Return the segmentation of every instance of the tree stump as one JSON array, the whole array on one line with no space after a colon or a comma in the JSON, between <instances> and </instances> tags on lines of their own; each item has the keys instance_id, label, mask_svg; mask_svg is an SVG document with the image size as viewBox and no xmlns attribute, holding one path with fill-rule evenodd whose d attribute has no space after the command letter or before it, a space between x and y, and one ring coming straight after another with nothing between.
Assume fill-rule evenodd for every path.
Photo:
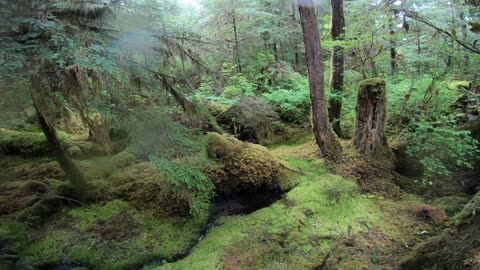
<instances>
[{"instance_id":1,"label":"tree stump","mask_svg":"<svg viewBox=\"0 0 480 270\"><path fill-rule=\"evenodd\" d=\"M385 131L387 116L386 84L384 80L380 78L374 78L360 81L356 109L355 131L353 139L353 144L361 153L372 156L378 152L378 150L388 148L387 137L386 139Z\"/></svg>"}]
</instances>

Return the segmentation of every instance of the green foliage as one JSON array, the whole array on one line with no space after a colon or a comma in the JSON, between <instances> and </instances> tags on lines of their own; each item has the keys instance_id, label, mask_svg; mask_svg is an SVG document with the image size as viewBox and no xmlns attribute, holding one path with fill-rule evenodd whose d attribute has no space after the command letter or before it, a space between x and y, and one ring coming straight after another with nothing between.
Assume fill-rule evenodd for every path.
<instances>
[{"instance_id":1,"label":"green foliage","mask_svg":"<svg viewBox=\"0 0 480 270\"><path fill-rule=\"evenodd\" d=\"M277 87L272 88L270 92L263 95L264 98L270 103L278 107L278 113L281 119L289 123L296 124L304 123L308 120L310 112L310 95L308 81L305 77L299 75Z\"/></svg>"},{"instance_id":2,"label":"green foliage","mask_svg":"<svg viewBox=\"0 0 480 270\"><path fill-rule=\"evenodd\" d=\"M331 182L326 185L325 190L327 204L331 205L335 205L341 203L346 199L353 198L359 194L359 188L357 184L352 181L344 180Z\"/></svg>"},{"instance_id":3,"label":"green foliage","mask_svg":"<svg viewBox=\"0 0 480 270\"><path fill-rule=\"evenodd\" d=\"M208 177L206 177L203 171L206 170L206 166L212 166L214 165L203 157L183 158L172 161L159 157L155 155L151 155L150 158L153 165L164 173L168 180L174 187L174 191L177 195L179 199L188 200L190 208L190 213L204 222L208 218L208 214L207 210L214 195L214 186Z\"/></svg>"},{"instance_id":4,"label":"green foliage","mask_svg":"<svg viewBox=\"0 0 480 270\"><path fill-rule=\"evenodd\" d=\"M432 184L436 177L447 176L452 174L452 172L463 168L473 169L473 160L479 152L478 147L478 142L470 136L470 131L461 130L455 129L455 123L452 119L445 117L441 117L435 120L427 120L412 123L406 135L409 140L409 145L406 153L419 159L424 168L424 176L422 182Z\"/></svg>"},{"instance_id":5,"label":"green foliage","mask_svg":"<svg viewBox=\"0 0 480 270\"><path fill-rule=\"evenodd\" d=\"M175 192L179 200L188 200L191 214L204 220L207 218L207 209L214 194L214 184L204 175L204 171L211 170L216 164L208 159L206 149L206 137L194 130L189 130L181 124L172 122L157 114L137 130L135 137L135 152L142 158L148 158L154 166L164 174L169 182L173 185Z\"/></svg>"}]
</instances>

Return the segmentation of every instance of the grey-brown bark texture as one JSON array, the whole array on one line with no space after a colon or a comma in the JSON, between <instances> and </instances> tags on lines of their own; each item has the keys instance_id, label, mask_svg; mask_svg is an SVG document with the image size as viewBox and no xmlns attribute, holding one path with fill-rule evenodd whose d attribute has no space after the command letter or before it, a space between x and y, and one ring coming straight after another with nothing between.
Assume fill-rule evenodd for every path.
<instances>
[{"instance_id":1,"label":"grey-brown bark texture","mask_svg":"<svg viewBox=\"0 0 480 270\"><path fill-rule=\"evenodd\" d=\"M339 45L335 45L332 50L331 65L330 87L335 96L330 101L329 115L331 124L334 131L339 137L342 137L340 122L342 106L342 96L344 81L344 51L343 47ZM331 0L332 12L332 21L331 36L333 40L343 40L345 33L345 24L343 4L343 0Z\"/></svg>"},{"instance_id":2,"label":"grey-brown bark texture","mask_svg":"<svg viewBox=\"0 0 480 270\"><path fill-rule=\"evenodd\" d=\"M315 10L314 4L312 0L299 0L298 4L304 40L307 64L310 93L312 112L312 121L315 138L323 156L335 160L337 160L341 153L341 147L337 137L333 131L328 120L327 100L325 94L323 57L321 51L321 45Z\"/></svg>"},{"instance_id":3,"label":"grey-brown bark texture","mask_svg":"<svg viewBox=\"0 0 480 270\"><path fill-rule=\"evenodd\" d=\"M380 78L373 78L361 81L359 86L356 110L355 131L353 139L353 145L362 153L368 155L374 155L379 149L383 149L388 146L385 132L387 116L386 82Z\"/></svg>"}]
</instances>

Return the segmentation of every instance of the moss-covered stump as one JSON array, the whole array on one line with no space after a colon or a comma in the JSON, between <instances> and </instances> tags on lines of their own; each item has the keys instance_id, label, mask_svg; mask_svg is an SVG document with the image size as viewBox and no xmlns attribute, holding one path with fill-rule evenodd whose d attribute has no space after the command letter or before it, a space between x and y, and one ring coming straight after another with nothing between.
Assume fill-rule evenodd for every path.
<instances>
[{"instance_id":1,"label":"moss-covered stump","mask_svg":"<svg viewBox=\"0 0 480 270\"><path fill-rule=\"evenodd\" d=\"M215 171L210 173L210 175L216 185L219 192L227 194L234 191L247 190L254 190L261 187L274 188L281 188L286 176L279 159L274 156L263 146L248 143L244 143L229 135L221 135L217 133L209 133L208 152L209 157L218 162L221 166Z\"/></svg>"},{"instance_id":2,"label":"moss-covered stump","mask_svg":"<svg viewBox=\"0 0 480 270\"><path fill-rule=\"evenodd\" d=\"M385 133L387 117L387 109L386 84L384 80L380 78L373 78L361 81L359 87L357 99L356 111L355 130L353 138L353 144L362 154L375 155L378 149L388 149L387 138Z\"/></svg>"},{"instance_id":3,"label":"moss-covered stump","mask_svg":"<svg viewBox=\"0 0 480 270\"><path fill-rule=\"evenodd\" d=\"M184 200L179 200L179 196L174 192L174 188L161 171L155 168L149 163L139 163L125 168L117 172L106 180L115 187L115 192L118 197L126 200L136 207L150 212L157 216L165 217L175 215L187 215L189 211L188 201Z\"/></svg>"},{"instance_id":4,"label":"moss-covered stump","mask_svg":"<svg viewBox=\"0 0 480 270\"><path fill-rule=\"evenodd\" d=\"M410 270L424 269L425 270L438 270L442 269L461 270L473 270L480 269L480 193L478 193L464 208L456 217L456 225L452 228L447 229L444 233L423 244L418 247L407 257L402 260L399 264L401 269Z\"/></svg>"}]
</instances>

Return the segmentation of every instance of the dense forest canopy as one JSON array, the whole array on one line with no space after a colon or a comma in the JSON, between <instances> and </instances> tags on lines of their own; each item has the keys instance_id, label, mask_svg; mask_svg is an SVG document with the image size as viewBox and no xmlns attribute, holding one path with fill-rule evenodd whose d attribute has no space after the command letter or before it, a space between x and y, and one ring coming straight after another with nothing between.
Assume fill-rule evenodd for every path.
<instances>
[{"instance_id":1,"label":"dense forest canopy","mask_svg":"<svg viewBox=\"0 0 480 270\"><path fill-rule=\"evenodd\" d=\"M480 230L478 212L480 205L479 143L480 137L480 2L476 0L29 0L0 0L0 269L433 269L480 269Z\"/></svg>"}]
</instances>

